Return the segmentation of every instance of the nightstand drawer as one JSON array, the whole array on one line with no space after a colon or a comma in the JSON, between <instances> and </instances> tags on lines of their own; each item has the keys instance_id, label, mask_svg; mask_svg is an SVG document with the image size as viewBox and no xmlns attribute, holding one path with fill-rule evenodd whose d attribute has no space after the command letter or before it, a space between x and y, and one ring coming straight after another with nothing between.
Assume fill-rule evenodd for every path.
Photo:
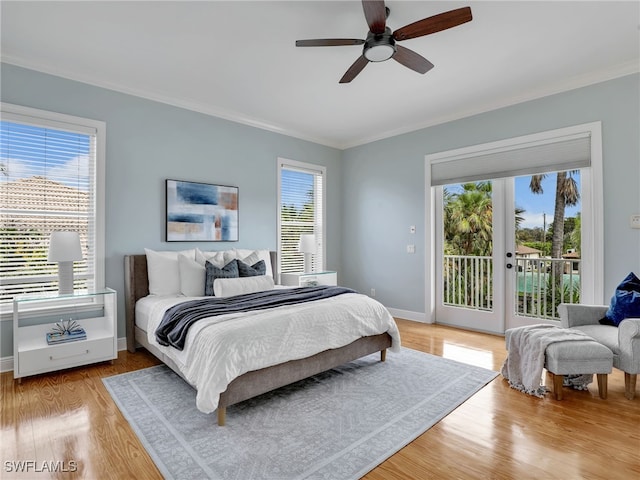
<instances>
[{"instance_id":1,"label":"nightstand drawer","mask_svg":"<svg viewBox=\"0 0 640 480\"><path fill-rule=\"evenodd\" d=\"M102 361L114 359L114 345L113 338L103 338L94 340L85 340L50 346L46 348L30 350L19 352L19 365L20 369L19 376L30 375Z\"/></svg>"},{"instance_id":2,"label":"nightstand drawer","mask_svg":"<svg viewBox=\"0 0 640 480\"><path fill-rule=\"evenodd\" d=\"M301 277L299 283L300 286L310 286L323 285L334 284L333 279L325 278L321 276L313 275L306 275ZM331 283L323 283L328 281Z\"/></svg>"},{"instance_id":3,"label":"nightstand drawer","mask_svg":"<svg viewBox=\"0 0 640 480\"><path fill-rule=\"evenodd\" d=\"M325 271L327 272L305 273L285 273L281 274L281 284L285 286L298 286L302 287L307 286L324 285L337 286L337 273L333 271Z\"/></svg>"}]
</instances>

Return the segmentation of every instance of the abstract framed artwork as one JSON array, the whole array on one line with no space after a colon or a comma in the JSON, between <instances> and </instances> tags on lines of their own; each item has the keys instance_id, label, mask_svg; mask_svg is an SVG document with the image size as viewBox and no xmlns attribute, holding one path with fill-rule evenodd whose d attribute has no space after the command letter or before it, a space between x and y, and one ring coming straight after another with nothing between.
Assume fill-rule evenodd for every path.
<instances>
[{"instance_id":1,"label":"abstract framed artwork","mask_svg":"<svg viewBox=\"0 0 640 480\"><path fill-rule=\"evenodd\" d=\"M239 188L237 187L166 179L166 241L238 241L238 224Z\"/></svg>"}]
</instances>

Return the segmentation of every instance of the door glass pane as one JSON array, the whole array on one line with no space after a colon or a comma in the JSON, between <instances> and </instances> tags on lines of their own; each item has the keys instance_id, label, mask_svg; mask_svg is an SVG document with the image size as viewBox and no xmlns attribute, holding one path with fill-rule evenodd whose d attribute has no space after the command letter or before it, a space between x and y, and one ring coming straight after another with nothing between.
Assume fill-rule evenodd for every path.
<instances>
[{"instance_id":1,"label":"door glass pane","mask_svg":"<svg viewBox=\"0 0 640 480\"><path fill-rule=\"evenodd\" d=\"M580 171L575 171L547 173L543 175L525 176L515 178L515 215L516 275L515 302L517 315L558 320L557 307L560 303L580 303L581 232Z\"/></svg>"},{"instance_id":2,"label":"door glass pane","mask_svg":"<svg viewBox=\"0 0 640 480\"><path fill-rule=\"evenodd\" d=\"M442 301L444 305L480 310L492 311L493 305L493 263L492 259L493 239L493 224L492 183L487 181L448 185L443 188L443 232L444 236Z\"/></svg>"}]
</instances>

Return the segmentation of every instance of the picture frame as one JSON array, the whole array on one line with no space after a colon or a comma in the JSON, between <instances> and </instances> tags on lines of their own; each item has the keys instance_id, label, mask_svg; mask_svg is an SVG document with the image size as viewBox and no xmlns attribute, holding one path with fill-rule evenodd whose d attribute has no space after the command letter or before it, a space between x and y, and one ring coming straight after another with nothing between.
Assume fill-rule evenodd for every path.
<instances>
[{"instance_id":1,"label":"picture frame","mask_svg":"<svg viewBox=\"0 0 640 480\"><path fill-rule=\"evenodd\" d=\"M230 241L238 241L239 233L239 187L231 186L167 179L166 184L166 242L195 241L219 242Z\"/></svg>"}]
</instances>

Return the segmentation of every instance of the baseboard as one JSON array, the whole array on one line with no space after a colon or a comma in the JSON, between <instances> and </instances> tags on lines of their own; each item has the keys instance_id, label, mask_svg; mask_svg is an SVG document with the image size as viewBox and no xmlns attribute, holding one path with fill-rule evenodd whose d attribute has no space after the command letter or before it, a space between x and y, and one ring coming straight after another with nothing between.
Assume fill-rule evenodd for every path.
<instances>
[{"instance_id":1,"label":"baseboard","mask_svg":"<svg viewBox=\"0 0 640 480\"><path fill-rule=\"evenodd\" d=\"M13 356L8 356L10 357L6 357L0 358L0 373L4 372L13 371Z\"/></svg>"},{"instance_id":2,"label":"baseboard","mask_svg":"<svg viewBox=\"0 0 640 480\"><path fill-rule=\"evenodd\" d=\"M0 358L0 373L11 371L13 371L13 356L6 357ZM126 337L118 338L117 347L118 352L119 351L127 350Z\"/></svg>"},{"instance_id":3,"label":"baseboard","mask_svg":"<svg viewBox=\"0 0 640 480\"><path fill-rule=\"evenodd\" d=\"M392 308L387 308L393 317L398 318L415 321L423 323L431 323L426 317L425 313Z\"/></svg>"}]
</instances>

